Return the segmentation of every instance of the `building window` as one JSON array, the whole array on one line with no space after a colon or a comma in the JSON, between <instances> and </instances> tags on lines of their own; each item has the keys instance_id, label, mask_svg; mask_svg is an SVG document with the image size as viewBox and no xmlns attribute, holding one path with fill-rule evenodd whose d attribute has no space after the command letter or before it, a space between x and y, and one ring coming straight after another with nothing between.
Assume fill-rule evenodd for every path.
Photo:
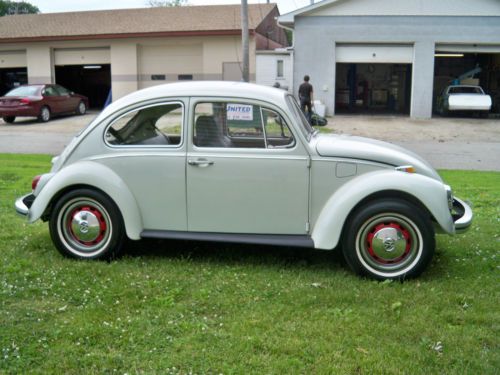
<instances>
[{"instance_id":1,"label":"building window","mask_svg":"<svg viewBox=\"0 0 500 375\"><path fill-rule=\"evenodd\" d=\"M277 73L276 77L279 78L283 78L284 76L284 61L282 60L277 60Z\"/></svg>"},{"instance_id":2,"label":"building window","mask_svg":"<svg viewBox=\"0 0 500 375\"><path fill-rule=\"evenodd\" d=\"M193 75L191 74L180 74L182 75L178 75L178 80L193 80Z\"/></svg>"}]
</instances>

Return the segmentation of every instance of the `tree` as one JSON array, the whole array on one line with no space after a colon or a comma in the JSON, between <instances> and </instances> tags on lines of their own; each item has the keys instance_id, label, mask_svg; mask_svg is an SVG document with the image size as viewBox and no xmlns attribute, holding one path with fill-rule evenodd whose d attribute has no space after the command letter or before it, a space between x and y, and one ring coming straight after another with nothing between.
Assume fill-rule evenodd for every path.
<instances>
[{"instance_id":1,"label":"tree","mask_svg":"<svg viewBox=\"0 0 500 375\"><path fill-rule=\"evenodd\" d=\"M179 6L188 5L188 1L186 0L148 0L147 4L151 7L174 7Z\"/></svg>"},{"instance_id":2,"label":"tree","mask_svg":"<svg viewBox=\"0 0 500 375\"><path fill-rule=\"evenodd\" d=\"M18 2L7 0L0 0L0 16L19 14L36 14L41 12L38 7L24 1Z\"/></svg>"}]
</instances>

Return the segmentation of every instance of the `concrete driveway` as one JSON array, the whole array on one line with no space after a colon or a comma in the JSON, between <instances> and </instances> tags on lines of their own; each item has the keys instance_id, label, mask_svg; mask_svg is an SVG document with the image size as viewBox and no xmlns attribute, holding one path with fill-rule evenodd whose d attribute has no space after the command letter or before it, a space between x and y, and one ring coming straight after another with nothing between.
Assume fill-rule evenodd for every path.
<instances>
[{"instance_id":1,"label":"concrete driveway","mask_svg":"<svg viewBox=\"0 0 500 375\"><path fill-rule=\"evenodd\" d=\"M401 145L419 154L429 161L436 169L466 169L500 171L500 120L491 120L468 118L437 118L429 120L413 120L406 117L351 116L336 116L329 119L328 129L339 134L349 134L370 137ZM35 119L16 120L15 124L7 124L0 120L0 153L39 153L57 155L78 131L87 125L99 112L92 111L83 116L71 116L56 118L45 124L38 123Z\"/></svg>"}]
</instances>

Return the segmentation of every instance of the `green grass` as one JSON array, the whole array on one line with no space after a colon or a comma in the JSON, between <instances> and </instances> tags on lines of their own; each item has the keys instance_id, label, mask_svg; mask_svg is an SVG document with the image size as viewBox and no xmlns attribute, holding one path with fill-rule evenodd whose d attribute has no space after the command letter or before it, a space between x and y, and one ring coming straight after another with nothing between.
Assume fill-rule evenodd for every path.
<instances>
[{"instance_id":1,"label":"green grass","mask_svg":"<svg viewBox=\"0 0 500 375\"><path fill-rule=\"evenodd\" d=\"M51 243L46 223L27 224L13 213L14 198L29 191L32 176L49 169L49 156L0 155L0 373L80 373L245 374L497 374L500 368L499 323L500 173L441 171L459 196L472 202L476 216L473 228L466 234L454 237L438 236L437 253L431 266L419 279L406 282L376 282L359 278L347 270L337 253L257 246L222 245L192 242L143 242L130 246L122 259L108 263L69 260L60 256Z\"/></svg>"}]
</instances>

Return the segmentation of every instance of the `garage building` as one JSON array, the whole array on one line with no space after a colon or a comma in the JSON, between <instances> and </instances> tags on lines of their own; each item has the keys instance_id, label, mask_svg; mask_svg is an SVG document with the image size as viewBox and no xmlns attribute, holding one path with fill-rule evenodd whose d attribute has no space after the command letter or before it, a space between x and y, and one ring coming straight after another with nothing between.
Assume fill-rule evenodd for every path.
<instances>
[{"instance_id":1,"label":"garage building","mask_svg":"<svg viewBox=\"0 0 500 375\"><path fill-rule=\"evenodd\" d=\"M305 74L309 74L315 89L315 98L323 101L327 105L327 114L342 113L362 113L407 114L414 118L430 118L435 108L437 97L446 86L454 82L480 84L493 100L492 116L499 116L500 109L500 0L404 0L325 0L279 17L279 24L294 31L293 57L294 75L294 91L296 92Z\"/></svg>"},{"instance_id":2,"label":"garage building","mask_svg":"<svg viewBox=\"0 0 500 375\"><path fill-rule=\"evenodd\" d=\"M182 80L241 80L241 10L239 5L223 5L219 6L193 6L134 9L6 16L0 18L0 95L14 86L25 83L57 83L71 90L89 97L91 107L102 107L110 95L115 100L135 90L158 84ZM276 25L275 18L280 15L275 4L251 4L249 8L250 52L250 79L255 81L255 51L282 47L287 45L285 31Z\"/></svg>"}]
</instances>

